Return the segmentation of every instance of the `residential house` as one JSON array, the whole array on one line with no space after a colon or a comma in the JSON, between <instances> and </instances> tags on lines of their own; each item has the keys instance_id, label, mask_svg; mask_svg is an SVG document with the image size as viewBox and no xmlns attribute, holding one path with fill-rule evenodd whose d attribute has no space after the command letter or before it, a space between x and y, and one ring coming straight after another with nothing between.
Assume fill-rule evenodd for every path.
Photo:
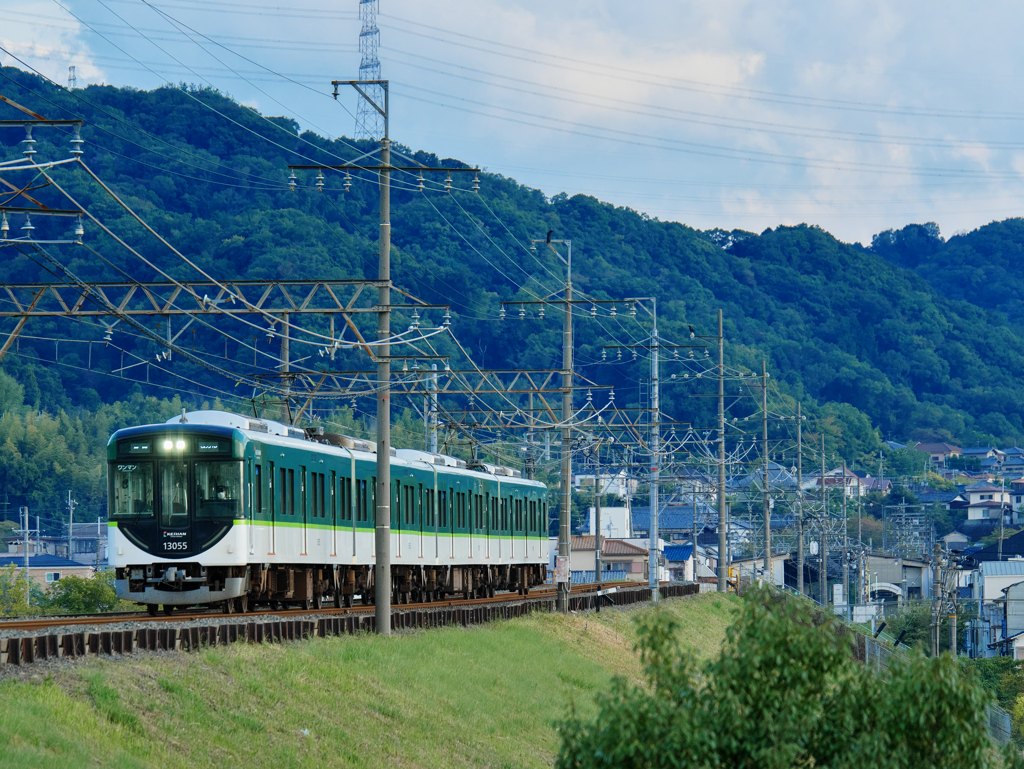
<instances>
[{"instance_id":1,"label":"residential house","mask_svg":"<svg viewBox=\"0 0 1024 769\"><path fill-rule=\"evenodd\" d=\"M601 535L610 539L621 539L630 536L632 529L630 521L630 509L626 507L601 507ZM595 535L596 507L590 507L585 518L583 530L591 536Z\"/></svg>"},{"instance_id":2,"label":"residential house","mask_svg":"<svg viewBox=\"0 0 1024 769\"><path fill-rule=\"evenodd\" d=\"M1001 511L1006 511L1010 509L1010 492L1001 487L990 483L982 482L965 487L964 493L968 496L968 521L986 521L993 520L998 522Z\"/></svg>"},{"instance_id":3,"label":"residential house","mask_svg":"<svg viewBox=\"0 0 1024 769\"><path fill-rule=\"evenodd\" d=\"M944 544L944 548L948 551L962 551L966 546L970 544L970 538L959 531L954 531L940 538Z\"/></svg>"},{"instance_id":4,"label":"residential house","mask_svg":"<svg viewBox=\"0 0 1024 769\"><path fill-rule=\"evenodd\" d=\"M601 558L603 571L623 571L627 580L642 582L647 581L648 550L623 539L614 540L601 537ZM596 551L595 536L578 536L571 537L570 570L574 572L594 571Z\"/></svg>"},{"instance_id":5,"label":"residential house","mask_svg":"<svg viewBox=\"0 0 1024 769\"><path fill-rule=\"evenodd\" d=\"M1020 532L1004 538L1001 544L997 543L981 547L971 548L965 551L965 555L970 555L976 562L991 561L1019 558L1024 559L1024 532Z\"/></svg>"},{"instance_id":6,"label":"residential house","mask_svg":"<svg viewBox=\"0 0 1024 769\"><path fill-rule=\"evenodd\" d=\"M52 555L69 559L91 567L103 567L107 562L107 525L105 520L98 523L74 523L72 542L73 551L69 557L68 549L69 539L67 535L55 536L30 537L29 546L29 554ZM8 554L20 553L24 552L24 540L22 536L13 535L2 538Z\"/></svg>"},{"instance_id":7,"label":"residential house","mask_svg":"<svg viewBox=\"0 0 1024 769\"><path fill-rule=\"evenodd\" d=\"M1002 641L997 647L999 654L1003 656L1010 656L1016 660L1024 659L1024 581L1020 581L1002 589L1003 594L1003 618L1001 631Z\"/></svg>"},{"instance_id":8,"label":"residential house","mask_svg":"<svg viewBox=\"0 0 1024 769\"><path fill-rule=\"evenodd\" d=\"M958 509L967 506L968 501L966 496L957 491L941 491L933 489L929 487L923 487L913 492L922 504L929 505L939 504L946 510Z\"/></svg>"},{"instance_id":9,"label":"residential house","mask_svg":"<svg viewBox=\"0 0 1024 769\"><path fill-rule=\"evenodd\" d=\"M729 581L734 582L738 579L746 579L755 580L764 578L765 563L763 556L757 558L735 559L729 565L730 572ZM782 587L785 583L786 564L790 559L790 553L772 555L772 573L771 584Z\"/></svg>"},{"instance_id":10,"label":"residential house","mask_svg":"<svg viewBox=\"0 0 1024 769\"><path fill-rule=\"evenodd\" d=\"M943 442L941 443L918 443L914 448L929 454L933 462L940 466L944 467L947 459L960 457L962 450L960 447Z\"/></svg>"},{"instance_id":11,"label":"residential house","mask_svg":"<svg viewBox=\"0 0 1024 769\"><path fill-rule=\"evenodd\" d=\"M977 618L967 623L967 648L968 656L975 658L993 657L998 655L1001 643L1004 638L1005 589L1024 581L1024 558L1014 558L1004 561L981 561L972 573L972 585L971 600L978 608Z\"/></svg>"},{"instance_id":12,"label":"residential house","mask_svg":"<svg viewBox=\"0 0 1024 769\"><path fill-rule=\"evenodd\" d=\"M826 472L824 476L824 487L831 493L838 493L842 491L849 498L855 498L859 495L864 497L868 492L868 485L865 480L851 469L839 467ZM822 475L805 476L802 488L806 491L820 491L822 484Z\"/></svg>"},{"instance_id":13,"label":"residential house","mask_svg":"<svg viewBox=\"0 0 1024 769\"><path fill-rule=\"evenodd\" d=\"M1000 463L1005 460L1006 454L997 448L991 447L970 447L962 450L961 455L964 458L972 458L980 460L993 459Z\"/></svg>"},{"instance_id":14,"label":"residential house","mask_svg":"<svg viewBox=\"0 0 1024 769\"><path fill-rule=\"evenodd\" d=\"M600 473L600 494L605 495L614 495L621 499L626 499L628 495L636 490L639 482L635 479L629 480L625 471L621 471L617 473ZM575 492L587 494L593 494L597 477L593 474L579 474L573 476L573 484Z\"/></svg>"},{"instance_id":15,"label":"residential house","mask_svg":"<svg viewBox=\"0 0 1024 769\"><path fill-rule=\"evenodd\" d=\"M694 545L667 545L664 550L665 565L668 571L670 580L694 582Z\"/></svg>"},{"instance_id":16,"label":"residential house","mask_svg":"<svg viewBox=\"0 0 1024 769\"><path fill-rule=\"evenodd\" d=\"M29 555L28 562L28 575L31 580L41 587L45 588L64 577L71 576L86 578L93 576L95 570L91 567L57 556L44 554L36 555ZM0 569L13 565L20 571L24 568L24 555L0 555Z\"/></svg>"}]
</instances>

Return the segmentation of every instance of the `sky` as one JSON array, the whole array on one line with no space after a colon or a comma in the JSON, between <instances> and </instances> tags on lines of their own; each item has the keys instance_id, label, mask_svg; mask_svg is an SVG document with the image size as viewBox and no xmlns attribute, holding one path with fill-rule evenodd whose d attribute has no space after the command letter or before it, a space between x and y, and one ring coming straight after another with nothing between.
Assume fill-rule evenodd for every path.
<instances>
[{"instance_id":1,"label":"sky","mask_svg":"<svg viewBox=\"0 0 1024 769\"><path fill-rule=\"evenodd\" d=\"M717 0L624 2L512 0L379 0L381 76L390 81L390 138L409 147L463 160L547 193L584 194L691 227L754 230L804 222L821 226L845 241L869 244L874 233L916 222L936 221L945 237L1022 213L1024 189L1024 105L1017 104L1024 54L1017 39L1024 17L1024 5L998 0L975 7L965 3L867 0L828 2ZM62 84L74 64L79 85L106 83L147 89L181 81L214 86L267 115L286 115L323 136L353 136L358 95L351 91L332 99L330 81L358 77L360 24L358 0L0 0L0 64L34 68Z\"/></svg>"}]
</instances>

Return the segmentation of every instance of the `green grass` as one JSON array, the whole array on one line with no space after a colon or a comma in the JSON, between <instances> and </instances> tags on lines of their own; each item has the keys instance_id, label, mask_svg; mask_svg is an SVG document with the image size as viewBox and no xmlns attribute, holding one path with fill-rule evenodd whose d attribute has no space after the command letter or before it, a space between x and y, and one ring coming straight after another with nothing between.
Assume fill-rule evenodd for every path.
<instances>
[{"instance_id":1,"label":"green grass","mask_svg":"<svg viewBox=\"0 0 1024 769\"><path fill-rule=\"evenodd\" d=\"M374 636L340 637L276 646L240 645L172 656L148 656L116 662L94 659L38 684L13 681L0 682L0 754L4 767L209 767L229 765L260 767L373 767L551 766L558 743L553 723L566 714L572 702L585 714L592 706L593 694L606 687L612 675L639 676L632 616L639 610L564 617L546 614L468 629L454 628L382 638ZM736 599L708 594L664 603L683 625L685 639L699 657L715 654L730 621Z\"/></svg>"}]
</instances>

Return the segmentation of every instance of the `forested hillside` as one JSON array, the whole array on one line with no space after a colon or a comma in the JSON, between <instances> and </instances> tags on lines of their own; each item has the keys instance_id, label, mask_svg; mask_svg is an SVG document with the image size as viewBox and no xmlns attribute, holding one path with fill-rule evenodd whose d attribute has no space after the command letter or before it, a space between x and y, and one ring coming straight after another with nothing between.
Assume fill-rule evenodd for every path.
<instances>
[{"instance_id":1,"label":"forested hillside","mask_svg":"<svg viewBox=\"0 0 1024 769\"><path fill-rule=\"evenodd\" d=\"M883 233L869 249L843 243L811 224L762 232L702 232L583 196L546 196L493 173L484 173L479 196L465 190L447 194L417 192L414 177L397 175L393 196L393 276L396 283L429 302L451 304L453 330L479 366L558 367L561 326L556 306L541 321L531 306L528 321L498 320L498 299L529 299L558 289L565 269L550 253L531 254L524 243L549 231L573 241L574 286L598 297L657 296L661 334L687 344L691 324L699 334L713 334L716 311L725 310L728 362L758 372L763 358L784 397L802 400L814 431L825 429L832 447L852 462L880 448L880 437L1005 444L1024 443L1024 337L1012 256L1024 246L1024 225L1014 219L944 242L927 232ZM213 91L185 87L142 91L93 85L69 94L17 69L0 69L0 93L50 118L84 117L85 160L108 185L176 247L218 278L335 278L376 276L376 181L370 174L355 174L351 191L344 191L340 174L329 174L323 193L313 187L315 171L301 176L298 191L287 189L288 163L338 163L372 147L349 140L330 141L305 131L288 118L267 119ZM23 413L83 409L91 413L125 396L126 380L99 373L117 368L118 361L97 352L88 374L84 352L27 337L102 338L98 327L36 320L2 367L24 387ZM592 320L583 308L576 326L578 363L585 376L615 384L618 404L636 403L648 363L631 357L601 362L601 344L632 344L649 334L649 321L619 305L617 317ZM160 268L178 277L196 276L140 227L80 170L61 169L55 175L73 196ZM85 242L112 262L108 265L82 247L60 249L62 264L83 280L159 277L87 221ZM667 379L679 367L668 355L663 410L699 425L710 423L712 400L687 397L696 390ZM212 395L188 380L212 384L231 395L232 385L183 366L175 370L186 379L154 378L141 392L198 402ZM0 282L55 280L61 275L44 261L8 251L0 262ZM67 157L68 132L37 131L37 158ZM116 343L150 360L157 350L152 342L117 332ZM37 237L71 231L67 220L34 221ZM397 146L398 151L432 165L462 165ZM21 133L2 135L4 157L16 157ZM253 358L250 352L228 344L223 353L229 359ZM993 271L984 281L970 277L989 260ZM336 364L366 365L364 360L342 357ZM453 343L442 343L444 351L460 355Z\"/></svg>"}]
</instances>

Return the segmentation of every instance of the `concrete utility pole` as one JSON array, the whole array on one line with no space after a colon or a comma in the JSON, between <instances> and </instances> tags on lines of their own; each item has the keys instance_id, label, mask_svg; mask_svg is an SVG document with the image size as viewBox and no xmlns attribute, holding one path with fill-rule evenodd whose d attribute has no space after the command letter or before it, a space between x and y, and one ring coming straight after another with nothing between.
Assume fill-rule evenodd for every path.
<instances>
[{"instance_id":1,"label":"concrete utility pole","mask_svg":"<svg viewBox=\"0 0 1024 769\"><path fill-rule=\"evenodd\" d=\"M651 516L649 562L649 586L651 590L651 600L656 603L659 599L659 590L658 575L660 559L658 525L659 525L658 488L660 468L660 431L659 416L660 412L659 393L659 357L656 302L652 311L651 352L651 455L650 484Z\"/></svg>"},{"instance_id":2,"label":"concrete utility pole","mask_svg":"<svg viewBox=\"0 0 1024 769\"><path fill-rule=\"evenodd\" d=\"M718 472L718 588L719 592L727 592L728 564L727 554L728 542L728 517L726 493L725 453L724 366L724 342L722 309L718 313ZM694 519L694 560L696 556L696 535L695 528L696 523Z\"/></svg>"},{"instance_id":3,"label":"concrete utility pole","mask_svg":"<svg viewBox=\"0 0 1024 769\"><path fill-rule=\"evenodd\" d=\"M600 440L595 447L595 539L595 581L599 586L601 582L602 559L601 561L601 497Z\"/></svg>"},{"instance_id":4,"label":"concrete utility pole","mask_svg":"<svg viewBox=\"0 0 1024 769\"><path fill-rule=\"evenodd\" d=\"M801 596L804 592L804 562L805 558L804 551L803 510L802 485L802 421L801 402L797 403L797 480L798 484L797 493L797 530L798 534L797 553L797 591Z\"/></svg>"},{"instance_id":5,"label":"concrete utility pole","mask_svg":"<svg viewBox=\"0 0 1024 769\"><path fill-rule=\"evenodd\" d=\"M762 440L763 488L764 523L765 527L765 557L764 561L765 577L769 585L774 584L772 565L771 516L771 502L769 486L768 445L767 381L766 362L762 360L762 425L763 429Z\"/></svg>"},{"instance_id":6,"label":"concrete utility pole","mask_svg":"<svg viewBox=\"0 0 1024 769\"><path fill-rule=\"evenodd\" d=\"M842 567L842 596L844 605L848 607L850 603L848 589L849 591L848 532L847 503L847 471L846 462L844 458L843 465L843 501L842 505L843 515L843 547L842 556L843 560Z\"/></svg>"},{"instance_id":7,"label":"concrete utility pole","mask_svg":"<svg viewBox=\"0 0 1024 769\"><path fill-rule=\"evenodd\" d=\"M828 514L828 503L825 480L825 450L824 433L821 434L821 495L823 506L821 532L821 537L819 547L820 566L819 579L820 602L823 607L827 607L827 540Z\"/></svg>"},{"instance_id":8,"label":"concrete utility pole","mask_svg":"<svg viewBox=\"0 0 1024 769\"><path fill-rule=\"evenodd\" d=\"M999 535L997 551L997 560L1002 561L1002 551L1004 532L1004 512L1005 478L1001 478L1001 488L999 512Z\"/></svg>"},{"instance_id":9,"label":"concrete utility pole","mask_svg":"<svg viewBox=\"0 0 1024 769\"><path fill-rule=\"evenodd\" d=\"M377 479L375 531L375 620L377 633L384 635L391 635L391 610L390 475L390 345L383 343L377 350L378 363L377 370L378 387L377 394L377 450L376 463ZM378 280L384 281L378 289L378 340L383 342L390 337L390 173L387 167L390 163L390 149L387 114L385 106L384 135L380 142L381 152L381 168L379 175L380 210L379 217L379 253Z\"/></svg>"},{"instance_id":10,"label":"concrete utility pole","mask_svg":"<svg viewBox=\"0 0 1024 769\"><path fill-rule=\"evenodd\" d=\"M572 383L573 361L572 318L572 302L573 296L571 266L572 241L565 241L568 249L566 264L565 303L564 307L562 351L562 385L563 389L562 404L562 487L559 522L559 531L558 554L560 558L571 559L571 433L569 422L572 416ZM571 582L559 582L557 586L556 607L559 612L568 613ZM548 242L549 248L551 243L549 234Z\"/></svg>"},{"instance_id":11,"label":"concrete utility pole","mask_svg":"<svg viewBox=\"0 0 1024 769\"><path fill-rule=\"evenodd\" d=\"M68 537L68 559L73 561L73 536L74 514L74 510L78 503L71 498L71 490L68 490L68 497L69 522Z\"/></svg>"},{"instance_id":12,"label":"concrete utility pole","mask_svg":"<svg viewBox=\"0 0 1024 769\"><path fill-rule=\"evenodd\" d=\"M939 544L935 543L933 550L933 559L932 563L933 579L932 585L933 597L933 605L931 629L932 656L937 657L939 653L940 619L941 603L941 584L939 568L940 554L941 553Z\"/></svg>"},{"instance_id":13,"label":"concrete utility pole","mask_svg":"<svg viewBox=\"0 0 1024 769\"><path fill-rule=\"evenodd\" d=\"M20 513L24 518L23 528L24 538L23 546L24 560L24 576L27 584L29 579L29 546L30 526L29 509L26 505L19 508Z\"/></svg>"}]
</instances>

